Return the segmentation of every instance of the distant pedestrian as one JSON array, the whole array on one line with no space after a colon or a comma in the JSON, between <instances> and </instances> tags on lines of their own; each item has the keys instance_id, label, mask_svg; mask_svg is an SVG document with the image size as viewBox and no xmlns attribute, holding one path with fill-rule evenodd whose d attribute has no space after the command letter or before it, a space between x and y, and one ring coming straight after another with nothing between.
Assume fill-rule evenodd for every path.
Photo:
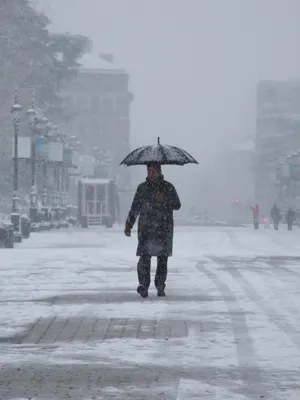
<instances>
[{"instance_id":1,"label":"distant pedestrian","mask_svg":"<svg viewBox=\"0 0 300 400\"><path fill-rule=\"evenodd\" d=\"M279 228L279 223L281 218L281 214L280 209L276 206L278 205L274 204L271 210L271 217L273 221L273 225L275 230L278 230Z\"/></svg>"},{"instance_id":2,"label":"distant pedestrian","mask_svg":"<svg viewBox=\"0 0 300 400\"><path fill-rule=\"evenodd\" d=\"M172 256L174 223L173 218L173 210L180 210L181 204L177 192L172 184L164 180L159 163L149 163L147 166L147 177L146 181L140 184L137 188L125 226L125 236L131 236L131 230L138 216L139 216L138 227L138 245L136 254L140 257L138 262L137 269L139 285L137 291L143 298L148 297L148 291L150 283L151 256L157 257L157 267L155 279L155 284L158 296L165 296L165 286L167 275L167 269L168 257Z\"/></svg>"},{"instance_id":3,"label":"distant pedestrian","mask_svg":"<svg viewBox=\"0 0 300 400\"><path fill-rule=\"evenodd\" d=\"M294 212L290 206L289 208L286 215L287 227L290 232L292 229L293 224L295 220L295 215L296 217L295 210Z\"/></svg>"},{"instance_id":4,"label":"distant pedestrian","mask_svg":"<svg viewBox=\"0 0 300 400\"><path fill-rule=\"evenodd\" d=\"M253 223L254 229L259 229L259 205L257 204L254 205L256 206L251 207L252 211L253 219Z\"/></svg>"}]
</instances>

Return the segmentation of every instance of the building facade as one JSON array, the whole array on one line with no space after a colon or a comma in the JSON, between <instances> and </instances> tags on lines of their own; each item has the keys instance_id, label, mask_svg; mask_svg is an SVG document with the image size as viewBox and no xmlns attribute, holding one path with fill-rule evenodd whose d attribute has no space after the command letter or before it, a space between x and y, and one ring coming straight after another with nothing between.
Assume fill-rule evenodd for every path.
<instances>
[{"instance_id":1,"label":"building facade","mask_svg":"<svg viewBox=\"0 0 300 400\"><path fill-rule=\"evenodd\" d=\"M257 84L257 117L255 147L255 155L253 161L253 171L255 178L255 193L256 201L261 205L261 209L268 211L275 202L281 204L283 189L277 173L280 161L283 156L300 148L300 82L291 80L279 82L275 81L262 81Z\"/></svg>"},{"instance_id":2,"label":"building facade","mask_svg":"<svg viewBox=\"0 0 300 400\"><path fill-rule=\"evenodd\" d=\"M64 104L68 119L64 127L65 131L71 136L76 136L77 140L82 143L81 152L92 155L92 150L95 146L108 154L111 160L111 173L113 178L115 178L121 190L126 191L131 188L129 169L118 166L130 150L130 105L133 100L133 96L129 90L129 75L124 69L116 67L112 62L112 58L105 60L99 56L91 53L86 53L80 61L82 66L77 78L71 81L68 87L63 90ZM124 200L124 209L128 208L127 200Z\"/></svg>"}]
</instances>

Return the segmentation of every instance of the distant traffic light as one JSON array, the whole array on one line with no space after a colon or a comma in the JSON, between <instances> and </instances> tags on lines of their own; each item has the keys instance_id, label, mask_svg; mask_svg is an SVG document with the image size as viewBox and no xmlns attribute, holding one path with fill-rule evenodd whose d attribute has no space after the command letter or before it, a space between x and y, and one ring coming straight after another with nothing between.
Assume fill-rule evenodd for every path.
<instances>
[{"instance_id":1,"label":"distant traffic light","mask_svg":"<svg viewBox=\"0 0 300 400\"><path fill-rule=\"evenodd\" d=\"M232 204L239 204L239 200L232 200Z\"/></svg>"}]
</instances>

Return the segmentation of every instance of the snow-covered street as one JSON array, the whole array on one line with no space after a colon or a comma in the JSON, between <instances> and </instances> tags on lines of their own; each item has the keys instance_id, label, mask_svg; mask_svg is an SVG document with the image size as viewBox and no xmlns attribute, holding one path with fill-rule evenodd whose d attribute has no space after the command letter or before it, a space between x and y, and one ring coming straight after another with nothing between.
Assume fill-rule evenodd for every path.
<instances>
[{"instance_id":1,"label":"snow-covered street","mask_svg":"<svg viewBox=\"0 0 300 400\"><path fill-rule=\"evenodd\" d=\"M261 399L280 400L298 400L300 391L300 263L300 230L293 231L265 229L254 231L250 228L176 228L173 256L170 260L166 298L158 298L152 285L148 299L142 300L136 292L136 236L125 238L122 229L72 230L36 234L12 250L4 249L1 254L0 271L1 286L0 293L1 310L0 339L0 398L4 400L26 398L55 400L68 398L76 400L101 399L140 400L145 399L192 400L200 399L237 400ZM156 260L152 262L154 273Z\"/></svg>"}]
</instances>

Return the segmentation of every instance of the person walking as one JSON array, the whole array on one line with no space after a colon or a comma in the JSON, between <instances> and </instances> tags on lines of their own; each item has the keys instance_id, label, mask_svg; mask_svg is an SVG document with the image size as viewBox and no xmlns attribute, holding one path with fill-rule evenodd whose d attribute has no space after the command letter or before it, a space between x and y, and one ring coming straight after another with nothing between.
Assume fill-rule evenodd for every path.
<instances>
[{"instance_id":1,"label":"person walking","mask_svg":"<svg viewBox=\"0 0 300 400\"><path fill-rule=\"evenodd\" d=\"M279 208L278 208L276 204L274 204L271 210L271 217L273 221L273 225L275 230L278 230L279 228L279 224L281 217L281 212Z\"/></svg>"},{"instance_id":2,"label":"person walking","mask_svg":"<svg viewBox=\"0 0 300 400\"><path fill-rule=\"evenodd\" d=\"M138 228L138 243L136 255L140 257L137 266L138 283L137 292L144 298L148 297L148 291L151 280L150 274L151 270L151 257L157 257L157 267L154 283L159 297L165 296L165 290L168 266L168 258L172 256L173 246L173 234L174 228L173 211L181 209L181 203L175 188L171 183L164 180L162 173L160 164L155 162L147 164L147 176L146 181L140 184L137 188L125 225L125 236L131 236L131 231L139 215Z\"/></svg>"},{"instance_id":3,"label":"person walking","mask_svg":"<svg viewBox=\"0 0 300 400\"><path fill-rule=\"evenodd\" d=\"M295 210L294 212L290 206L289 208L286 215L287 227L290 232L292 229L293 224L295 220L296 215Z\"/></svg>"},{"instance_id":4,"label":"person walking","mask_svg":"<svg viewBox=\"0 0 300 400\"><path fill-rule=\"evenodd\" d=\"M254 229L259 229L259 205L257 204L254 205L256 206L251 207L252 211L253 219L253 223Z\"/></svg>"}]
</instances>

